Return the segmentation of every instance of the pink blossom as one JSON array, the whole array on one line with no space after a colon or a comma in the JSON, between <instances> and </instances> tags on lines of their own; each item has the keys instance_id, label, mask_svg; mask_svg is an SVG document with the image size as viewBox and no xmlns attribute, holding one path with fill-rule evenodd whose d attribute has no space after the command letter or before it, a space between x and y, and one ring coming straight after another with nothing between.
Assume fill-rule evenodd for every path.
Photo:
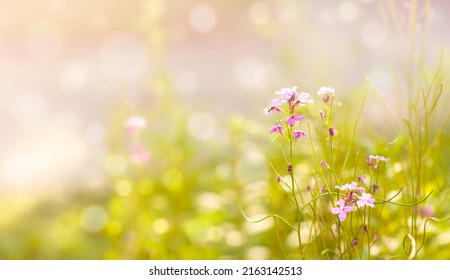
<instances>
[{"instance_id":1,"label":"pink blossom","mask_svg":"<svg viewBox=\"0 0 450 280\"><path fill-rule=\"evenodd\" d=\"M291 88L283 88L279 91L276 92L276 94L280 95L282 99L286 100L287 101L292 100L293 96L297 93L297 86L295 86Z\"/></svg>"},{"instance_id":2,"label":"pink blossom","mask_svg":"<svg viewBox=\"0 0 450 280\"><path fill-rule=\"evenodd\" d=\"M293 134L295 138L295 141L296 143L298 139L303 136L306 136L306 133L300 130L295 130L294 129Z\"/></svg>"},{"instance_id":3,"label":"pink blossom","mask_svg":"<svg viewBox=\"0 0 450 280\"><path fill-rule=\"evenodd\" d=\"M379 185L377 184L373 184L372 189L372 193L374 193L379 189Z\"/></svg>"},{"instance_id":4,"label":"pink blossom","mask_svg":"<svg viewBox=\"0 0 450 280\"><path fill-rule=\"evenodd\" d=\"M330 169L330 167L326 161L324 160L323 159L320 163L321 166L326 169Z\"/></svg>"},{"instance_id":5,"label":"pink blossom","mask_svg":"<svg viewBox=\"0 0 450 280\"><path fill-rule=\"evenodd\" d=\"M314 103L314 100L307 99L310 97L310 94L305 92L300 92L302 93L297 93L296 96L298 100L299 103ZM300 104L301 106L305 106L304 104Z\"/></svg>"},{"instance_id":6,"label":"pink blossom","mask_svg":"<svg viewBox=\"0 0 450 280\"><path fill-rule=\"evenodd\" d=\"M336 129L332 128L329 128L329 135L332 137L334 137L337 133Z\"/></svg>"},{"instance_id":7,"label":"pink blossom","mask_svg":"<svg viewBox=\"0 0 450 280\"><path fill-rule=\"evenodd\" d=\"M354 248L358 245L359 241L360 240L356 237L352 240L351 245L351 247Z\"/></svg>"},{"instance_id":8,"label":"pink blossom","mask_svg":"<svg viewBox=\"0 0 450 280\"><path fill-rule=\"evenodd\" d=\"M331 208L331 212L334 214L338 214L340 221L344 221L347 217L347 213L353 211L355 208L355 206L350 206L346 205L345 201L341 199L336 202L338 206L339 207L333 207Z\"/></svg>"},{"instance_id":9,"label":"pink blossom","mask_svg":"<svg viewBox=\"0 0 450 280\"><path fill-rule=\"evenodd\" d=\"M292 127L293 126L294 126L296 122L304 119L303 115L293 115L293 116L288 118L287 120L287 124Z\"/></svg>"},{"instance_id":10,"label":"pink blossom","mask_svg":"<svg viewBox=\"0 0 450 280\"><path fill-rule=\"evenodd\" d=\"M340 190L347 191L355 191L357 190L361 192L364 192L364 189L362 187L358 187L356 182L351 182L350 184L346 184L343 186L335 186L335 188Z\"/></svg>"},{"instance_id":11,"label":"pink blossom","mask_svg":"<svg viewBox=\"0 0 450 280\"><path fill-rule=\"evenodd\" d=\"M129 133L136 133L142 130L147 124L147 123L146 119L140 116L132 116L134 117L130 117L126 120L125 125L126 128Z\"/></svg>"},{"instance_id":12,"label":"pink blossom","mask_svg":"<svg viewBox=\"0 0 450 280\"><path fill-rule=\"evenodd\" d=\"M325 112L321 111L320 112L320 116L322 120L325 120Z\"/></svg>"},{"instance_id":13,"label":"pink blossom","mask_svg":"<svg viewBox=\"0 0 450 280\"><path fill-rule=\"evenodd\" d=\"M433 216L435 216L435 212L433 206L429 205L424 205L421 209L422 216L425 218L435 217Z\"/></svg>"},{"instance_id":14,"label":"pink blossom","mask_svg":"<svg viewBox=\"0 0 450 280\"><path fill-rule=\"evenodd\" d=\"M368 159L373 161L374 160L378 161L376 162L382 161L386 162L390 160L390 158L386 158L382 156L374 155L376 156L372 155L370 155L369 154Z\"/></svg>"},{"instance_id":15,"label":"pink blossom","mask_svg":"<svg viewBox=\"0 0 450 280\"><path fill-rule=\"evenodd\" d=\"M292 173L292 168L293 168L291 163L288 163L287 166L287 171L288 173Z\"/></svg>"},{"instance_id":16,"label":"pink blossom","mask_svg":"<svg viewBox=\"0 0 450 280\"><path fill-rule=\"evenodd\" d=\"M283 135L282 126L281 124L277 124L275 125L271 128L269 133L271 134L278 131L281 135Z\"/></svg>"},{"instance_id":17,"label":"pink blossom","mask_svg":"<svg viewBox=\"0 0 450 280\"><path fill-rule=\"evenodd\" d=\"M375 155L369 155L366 161L367 161L367 164L377 170L379 161L383 161L386 162L390 160L390 158L386 158L382 156Z\"/></svg>"},{"instance_id":18,"label":"pink blossom","mask_svg":"<svg viewBox=\"0 0 450 280\"><path fill-rule=\"evenodd\" d=\"M371 195L371 194L363 192L362 194L361 192L361 196L358 196L359 200L356 202L358 206L363 207L361 206L366 206L375 207L374 204L375 200Z\"/></svg>"},{"instance_id":19,"label":"pink blossom","mask_svg":"<svg viewBox=\"0 0 450 280\"><path fill-rule=\"evenodd\" d=\"M267 115L269 115L274 111L282 112L281 111L281 109L277 106L280 106L282 104L282 100L278 99L273 99L272 102L272 106L264 109L264 113Z\"/></svg>"},{"instance_id":20,"label":"pink blossom","mask_svg":"<svg viewBox=\"0 0 450 280\"><path fill-rule=\"evenodd\" d=\"M150 159L150 154L148 150L144 148L139 148L135 150L130 154L130 159L132 163L137 164L143 164L147 163Z\"/></svg>"}]
</instances>

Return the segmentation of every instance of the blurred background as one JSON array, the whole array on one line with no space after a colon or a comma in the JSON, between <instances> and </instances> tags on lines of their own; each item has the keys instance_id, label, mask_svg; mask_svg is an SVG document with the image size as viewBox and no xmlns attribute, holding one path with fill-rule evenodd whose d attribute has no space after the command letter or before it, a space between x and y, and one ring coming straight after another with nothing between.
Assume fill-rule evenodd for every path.
<instances>
[{"instance_id":1,"label":"blurred background","mask_svg":"<svg viewBox=\"0 0 450 280\"><path fill-rule=\"evenodd\" d=\"M262 213L270 208L267 179L272 175L264 156L270 141L267 130L271 125L262 112L278 88L296 86L314 95L320 86L335 87L340 100L360 104L365 78L368 76L388 105L400 118L405 114L395 101L395 81L391 71L408 59L403 46L409 43L407 33L412 1L332 0L317 1L271 0L252 1L190 0L181 1L147 0L120 1L116 0L0 0L0 164L0 259L25 259L175 258L278 258L272 223L248 224L240 213L236 196L244 197L248 213ZM442 47L450 43L447 28L450 23L446 13L450 8L449 1L431 1L432 24L428 31L426 12L418 12L416 32L426 39L427 51L423 63L432 75L437 67ZM364 113L374 129L386 130L382 141L393 141L397 135L386 127L376 98L369 98ZM138 134L127 133L125 123L130 116L144 116L148 125ZM391 21L392 5L396 7L397 20ZM425 11L426 1L418 1L419 11ZM448 57L444 56L443 70L448 69Z\"/></svg>"}]
</instances>

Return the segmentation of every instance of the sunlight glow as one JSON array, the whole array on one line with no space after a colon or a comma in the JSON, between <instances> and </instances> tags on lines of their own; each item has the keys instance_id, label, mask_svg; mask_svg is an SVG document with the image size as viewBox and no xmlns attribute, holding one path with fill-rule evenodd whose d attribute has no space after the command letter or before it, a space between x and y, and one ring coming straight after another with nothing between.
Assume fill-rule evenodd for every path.
<instances>
[{"instance_id":1,"label":"sunlight glow","mask_svg":"<svg viewBox=\"0 0 450 280\"><path fill-rule=\"evenodd\" d=\"M66 44L65 33L62 25L53 19L41 19L31 23L25 35L25 46L30 56L38 62L50 62L58 58L62 53Z\"/></svg>"},{"instance_id":2,"label":"sunlight glow","mask_svg":"<svg viewBox=\"0 0 450 280\"><path fill-rule=\"evenodd\" d=\"M208 33L212 31L216 28L217 24L218 18L216 10L212 7L208 5L203 4L195 6L190 12L189 15L189 23L191 27L195 32L200 33Z\"/></svg>"}]
</instances>

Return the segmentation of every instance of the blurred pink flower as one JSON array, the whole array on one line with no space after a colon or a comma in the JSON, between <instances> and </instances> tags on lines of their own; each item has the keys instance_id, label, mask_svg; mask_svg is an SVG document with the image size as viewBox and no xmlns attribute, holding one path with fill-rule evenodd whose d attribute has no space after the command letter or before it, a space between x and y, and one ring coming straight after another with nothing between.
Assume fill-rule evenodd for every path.
<instances>
[{"instance_id":1,"label":"blurred pink flower","mask_svg":"<svg viewBox=\"0 0 450 280\"><path fill-rule=\"evenodd\" d=\"M354 248L358 245L359 241L360 240L356 237L352 240L351 245L351 247Z\"/></svg>"},{"instance_id":2,"label":"blurred pink flower","mask_svg":"<svg viewBox=\"0 0 450 280\"><path fill-rule=\"evenodd\" d=\"M424 218L428 218L433 217L435 216L435 212L433 206L429 205L424 205L421 209L422 215Z\"/></svg>"},{"instance_id":3,"label":"blurred pink flower","mask_svg":"<svg viewBox=\"0 0 450 280\"><path fill-rule=\"evenodd\" d=\"M332 128L329 128L329 133L331 137L334 137L337 133L336 129Z\"/></svg>"},{"instance_id":4,"label":"blurred pink flower","mask_svg":"<svg viewBox=\"0 0 450 280\"><path fill-rule=\"evenodd\" d=\"M353 191L357 190L361 192L364 192L364 189L362 187L358 187L356 182L351 182L350 184L346 184L342 186L335 186L335 188L340 190L347 191Z\"/></svg>"},{"instance_id":5,"label":"blurred pink flower","mask_svg":"<svg viewBox=\"0 0 450 280\"><path fill-rule=\"evenodd\" d=\"M303 136L306 136L306 133L300 130L294 130L293 133L296 143L298 139Z\"/></svg>"},{"instance_id":6,"label":"blurred pink flower","mask_svg":"<svg viewBox=\"0 0 450 280\"><path fill-rule=\"evenodd\" d=\"M320 87L319 91L317 93L318 95L322 95L323 101L325 103L329 102L330 94L334 95L335 91L333 88L329 87Z\"/></svg>"},{"instance_id":7,"label":"blurred pink flower","mask_svg":"<svg viewBox=\"0 0 450 280\"><path fill-rule=\"evenodd\" d=\"M281 124L277 124L275 125L271 128L269 133L271 134L278 131L281 135L283 135L282 126Z\"/></svg>"},{"instance_id":8,"label":"blurred pink flower","mask_svg":"<svg viewBox=\"0 0 450 280\"><path fill-rule=\"evenodd\" d=\"M143 148L141 148L134 151L130 154L130 158L131 162L138 165L147 163L150 159L150 155L149 151Z\"/></svg>"},{"instance_id":9,"label":"blurred pink flower","mask_svg":"<svg viewBox=\"0 0 450 280\"><path fill-rule=\"evenodd\" d=\"M322 120L325 120L325 113L322 111L320 111L320 115Z\"/></svg>"},{"instance_id":10,"label":"blurred pink flower","mask_svg":"<svg viewBox=\"0 0 450 280\"><path fill-rule=\"evenodd\" d=\"M304 105L306 103L314 103L314 100L307 99L310 97L310 94L305 92L300 92L302 93L297 93L296 96L298 100L297 101L300 105L301 106L306 106ZM302 105L301 103L305 103L303 104Z\"/></svg>"},{"instance_id":11,"label":"blurred pink flower","mask_svg":"<svg viewBox=\"0 0 450 280\"><path fill-rule=\"evenodd\" d=\"M379 185L377 184L373 184L372 189L372 193L374 193L379 189Z\"/></svg>"},{"instance_id":12,"label":"blurred pink flower","mask_svg":"<svg viewBox=\"0 0 450 280\"><path fill-rule=\"evenodd\" d=\"M323 159L320 163L321 166L326 169L330 169L330 167L326 161L324 160Z\"/></svg>"},{"instance_id":13,"label":"blurred pink flower","mask_svg":"<svg viewBox=\"0 0 450 280\"><path fill-rule=\"evenodd\" d=\"M386 158L382 156L375 155L369 155L366 161L368 165L376 169L378 168L378 165L379 161L383 161L386 162L390 160L390 158Z\"/></svg>"},{"instance_id":14,"label":"blurred pink flower","mask_svg":"<svg viewBox=\"0 0 450 280\"><path fill-rule=\"evenodd\" d=\"M344 200L339 200L335 203L337 203L338 207L333 207L331 208L331 212L334 214L338 214L340 221L344 221L347 217L347 213L353 211L355 208L355 206L348 206L346 205Z\"/></svg>"},{"instance_id":15,"label":"blurred pink flower","mask_svg":"<svg viewBox=\"0 0 450 280\"><path fill-rule=\"evenodd\" d=\"M281 110L278 106L282 104L282 100L278 99L273 99L272 102L272 106L264 109L264 113L267 115L269 115L274 111L282 112L281 111Z\"/></svg>"},{"instance_id":16,"label":"blurred pink flower","mask_svg":"<svg viewBox=\"0 0 450 280\"><path fill-rule=\"evenodd\" d=\"M293 115L293 116L288 118L287 120L287 124L292 127L293 126L294 126L296 122L304 119L303 115Z\"/></svg>"},{"instance_id":17,"label":"blurred pink flower","mask_svg":"<svg viewBox=\"0 0 450 280\"><path fill-rule=\"evenodd\" d=\"M140 116L134 116L130 117L126 120L125 125L126 128L129 133L136 133L140 131L144 128L145 128L147 124L147 120L144 118Z\"/></svg>"},{"instance_id":18,"label":"blurred pink flower","mask_svg":"<svg viewBox=\"0 0 450 280\"><path fill-rule=\"evenodd\" d=\"M297 93L297 86L295 86L291 88L283 88L279 91L276 92L276 94L280 95L282 99L286 100L287 101L292 100L293 96Z\"/></svg>"},{"instance_id":19,"label":"blurred pink flower","mask_svg":"<svg viewBox=\"0 0 450 280\"><path fill-rule=\"evenodd\" d=\"M376 160L378 163L378 161L382 161L386 162L390 160L390 158L386 158L382 156L374 155L376 156L372 155L370 155L369 154L368 159L374 161L372 160Z\"/></svg>"},{"instance_id":20,"label":"blurred pink flower","mask_svg":"<svg viewBox=\"0 0 450 280\"><path fill-rule=\"evenodd\" d=\"M371 195L371 194L363 192L361 195L362 196L358 196L359 200L356 202L358 206L363 207L361 206L366 206L375 207L374 204L375 200Z\"/></svg>"}]
</instances>

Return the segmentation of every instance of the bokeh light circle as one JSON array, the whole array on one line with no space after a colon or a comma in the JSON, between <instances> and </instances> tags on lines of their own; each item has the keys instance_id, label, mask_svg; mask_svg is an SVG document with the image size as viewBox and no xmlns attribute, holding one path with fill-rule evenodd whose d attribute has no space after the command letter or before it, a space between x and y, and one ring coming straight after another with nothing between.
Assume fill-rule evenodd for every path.
<instances>
[{"instance_id":1,"label":"bokeh light circle","mask_svg":"<svg viewBox=\"0 0 450 280\"><path fill-rule=\"evenodd\" d=\"M193 7L189 14L189 23L191 27L195 32L200 33L208 33L214 30L217 26L218 18L216 10L212 7L208 5L202 4Z\"/></svg>"},{"instance_id":2,"label":"bokeh light circle","mask_svg":"<svg viewBox=\"0 0 450 280\"><path fill-rule=\"evenodd\" d=\"M27 157L21 155L17 155L10 158L6 161L3 167L3 176L6 182L14 186L21 186L25 185L30 182L33 178L35 168L32 160Z\"/></svg>"},{"instance_id":3,"label":"bokeh light circle","mask_svg":"<svg viewBox=\"0 0 450 280\"><path fill-rule=\"evenodd\" d=\"M188 130L190 135L195 138L199 140L206 140L212 137L215 131L216 122L212 115L208 113L204 112L195 112L189 117L188 122Z\"/></svg>"},{"instance_id":4,"label":"bokeh light circle","mask_svg":"<svg viewBox=\"0 0 450 280\"><path fill-rule=\"evenodd\" d=\"M82 226L86 231L94 233L101 231L104 227L108 219L108 215L106 211L105 211L103 207L96 205L91 205L86 208L83 212L81 216L81 221L80 221Z\"/></svg>"},{"instance_id":5,"label":"bokeh light circle","mask_svg":"<svg viewBox=\"0 0 450 280\"><path fill-rule=\"evenodd\" d=\"M102 43L99 52L99 61L101 70L107 75L115 79L122 81L133 81L139 78L143 75L147 68L148 56L146 46L143 40L136 35L124 32L111 33Z\"/></svg>"}]
</instances>

